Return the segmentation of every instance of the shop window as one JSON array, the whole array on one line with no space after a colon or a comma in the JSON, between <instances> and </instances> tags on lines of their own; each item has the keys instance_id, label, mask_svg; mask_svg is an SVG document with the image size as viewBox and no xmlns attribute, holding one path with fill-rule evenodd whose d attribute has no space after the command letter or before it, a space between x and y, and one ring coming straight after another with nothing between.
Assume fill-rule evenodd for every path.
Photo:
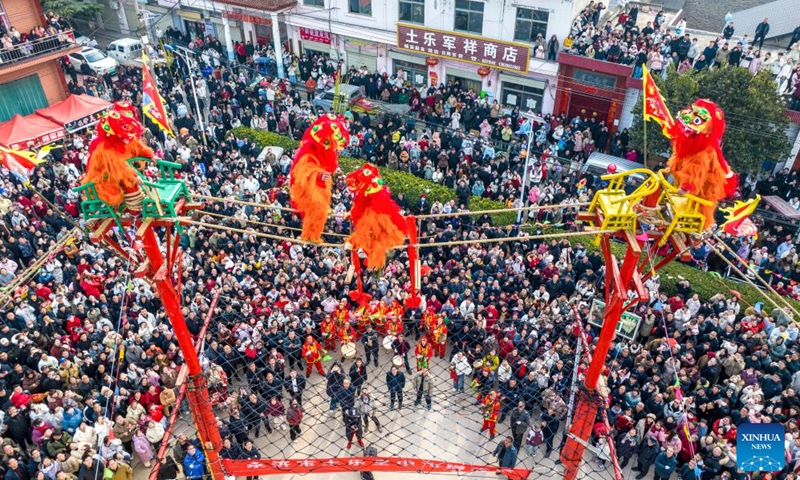
<instances>
[{"instance_id":1,"label":"shop window","mask_svg":"<svg viewBox=\"0 0 800 480\"><path fill-rule=\"evenodd\" d=\"M515 84L503 81L501 95L501 104L510 107L520 107L521 111L530 109L534 111L540 111L544 92L544 89L523 85Z\"/></svg>"},{"instance_id":2,"label":"shop window","mask_svg":"<svg viewBox=\"0 0 800 480\"><path fill-rule=\"evenodd\" d=\"M482 34L482 29L484 10L484 3L478 1L464 0L456 0L455 20L454 29L460 31L469 32L477 34Z\"/></svg>"},{"instance_id":3,"label":"shop window","mask_svg":"<svg viewBox=\"0 0 800 480\"><path fill-rule=\"evenodd\" d=\"M352 13L364 15L372 15L371 0L349 0L349 12Z\"/></svg>"},{"instance_id":4,"label":"shop window","mask_svg":"<svg viewBox=\"0 0 800 480\"><path fill-rule=\"evenodd\" d=\"M451 81L454 83L458 82L460 85L462 90L465 91L471 90L479 94L482 90L482 82L477 80L470 79L448 74L447 77L447 81Z\"/></svg>"},{"instance_id":5,"label":"shop window","mask_svg":"<svg viewBox=\"0 0 800 480\"><path fill-rule=\"evenodd\" d=\"M0 85L0 123L11 119L16 113L25 116L33 113L38 109L45 108L49 105L37 73L23 78L9 82Z\"/></svg>"},{"instance_id":6,"label":"shop window","mask_svg":"<svg viewBox=\"0 0 800 480\"><path fill-rule=\"evenodd\" d=\"M424 24L425 20L425 5L424 0L399 0L399 17L400 21L405 22L421 24Z\"/></svg>"},{"instance_id":7,"label":"shop window","mask_svg":"<svg viewBox=\"0 0 800 480\"><path fill-rule=\"evenodd\" d=\"M417 64L401 60L394 59L393 61L394 73L398 73L398 69L402 69L405 73L406 80L414 86L423 85L427 85L427 78L428 74L426 65L422 64Z\"/></svg>"},{"instance_id":8,"label":"shop window","mask_svg":"<svg viewBox=\"0 0 800 480\"><path fill-rule=\"evenodd\" d=\"M303 0L303 4L307 6L320 7L324 7L324 0Z\"/></svg>"},{"instance_id":9,"label":"shop window","mask_svg":"<svg viewBox=\"0 0 800 480\"><path fill-rule=\"evenodd\" d=\"M549 19L549 12L540 10L518 7L517 12L514 39L520 41L531 43L535 42L539 34L546 39L547 28Z\"/></svg>"}]
</instances>

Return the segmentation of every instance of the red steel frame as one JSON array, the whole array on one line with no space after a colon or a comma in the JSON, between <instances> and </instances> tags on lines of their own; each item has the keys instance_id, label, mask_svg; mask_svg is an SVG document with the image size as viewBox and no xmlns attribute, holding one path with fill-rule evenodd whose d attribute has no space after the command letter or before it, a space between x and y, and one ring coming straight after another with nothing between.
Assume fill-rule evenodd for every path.
<instances>
[{"instance_id":1,"label":"red steel frame","mask_svg":"<svg viewBox=\"0 0 800 480\"><path fill-rule=\"evenodd\" d=\"M568 426L568 437L559 457L565 468L563 480L575 480L579 471L585 449L590 439L599 408L604 407L605 399L597 391L610 348L615 336L617 325L623 312L638 302L634 301L628 302L628 290L635 290L638 295L638 301L647 301L647 293L643 286L643 282L678 256L685 248L682 241L672 236L673 251L653 267L647 260L642 261L642 251L645 241L658 241L661 237L661 232L649 231L646 238L634 236L631 232L622 232L601 236L600 243L606 266L605 299L606 306L603 323L582 388L578 394L572 424ZM623 240L627 245L621 268L613 252L611 251L611 237L617 237ZM581 213L579 218L602 226L602 219L593 213ZM648 266L652 266L644 275L643 270ZM619 473L615 468L615 475L620 479Z\"/></svg>"}]
</instances>

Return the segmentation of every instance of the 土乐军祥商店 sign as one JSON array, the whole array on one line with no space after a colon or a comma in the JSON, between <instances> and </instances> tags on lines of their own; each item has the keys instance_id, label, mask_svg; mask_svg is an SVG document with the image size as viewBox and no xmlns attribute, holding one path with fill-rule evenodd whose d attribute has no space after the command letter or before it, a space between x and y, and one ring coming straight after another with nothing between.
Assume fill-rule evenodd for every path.
<instances>
[{"instance_id":1,"label":"\u571f\u4e50\u519b\u7965\u5546\u5e97 sign","mask_svg":"<svg viewBox=\"0 0 800 480\"><path fill-rule=\"evenodd\" d=\"M519 73L527 73L530 54L530 47L523 44L508 42L453 32L446 32L413 25L397 24L397 45L399 49L443 58L447 58Z\"/></svg>"}]
</instances>

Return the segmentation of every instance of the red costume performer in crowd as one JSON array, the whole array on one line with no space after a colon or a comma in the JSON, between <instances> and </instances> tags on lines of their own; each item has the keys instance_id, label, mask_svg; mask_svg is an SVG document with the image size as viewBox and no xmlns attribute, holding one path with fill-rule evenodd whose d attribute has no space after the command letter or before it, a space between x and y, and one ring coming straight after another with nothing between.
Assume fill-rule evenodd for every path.
<instances>
[{"instance_id":1,"label":"red costume performer in crowd","mask_svg":"<svg viewBox=\"0 0 800 480\"><path fill-rule=\"evenodd\" d=\"M429 367L430 362L429 362L433 355L433 349L428 342L428 338L424 337L420 339L414 351L416 360L416 368L418 372Z\"/></svg>"},{"instance_id":2,"label":"red costume performer in crowd","mask_svg":"<svg viewBox=\"0 0 800 480\"><path fill-rule=\"evenodd\" d=\"M306 362L306 376L309 377L312 372L312 367L316 367L317 372L324 377L325 373L321 361L323 357L323 350L319 343L315 341L311 335L308 335L302 349L302 355Z\"/></svg>"},{"instance_id":3,"label":"red costume performer in crowd","mask_svg":"<svg viewBox=\"0 0 800 480\"><path fill-rule=\"evenodd\" d=\"M500 406L499 397L496 391L492 390L481 402L481 409L483 416L483 424L481 429L481 433L489 429L490 439L494 438L496 429L497 420L500 410Z\"/></svg>"}]
</instances>

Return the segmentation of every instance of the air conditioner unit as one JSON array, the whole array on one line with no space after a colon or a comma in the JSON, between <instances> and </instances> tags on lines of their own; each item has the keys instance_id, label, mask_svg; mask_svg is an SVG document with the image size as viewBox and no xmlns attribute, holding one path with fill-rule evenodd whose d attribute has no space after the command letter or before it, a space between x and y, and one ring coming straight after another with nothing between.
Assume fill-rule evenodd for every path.
<instances>
[{"instance_id":1,"label":"air conditioner unit","mask_svg":"<svg viewBox=\"0 0 800 480\"><path fill-rule=\"evenodd\" d=\"M120 8L120 4L116 1L113 0L109 1L109 7L114 10L118 10Z\"/></svg>"}]
</instances>

